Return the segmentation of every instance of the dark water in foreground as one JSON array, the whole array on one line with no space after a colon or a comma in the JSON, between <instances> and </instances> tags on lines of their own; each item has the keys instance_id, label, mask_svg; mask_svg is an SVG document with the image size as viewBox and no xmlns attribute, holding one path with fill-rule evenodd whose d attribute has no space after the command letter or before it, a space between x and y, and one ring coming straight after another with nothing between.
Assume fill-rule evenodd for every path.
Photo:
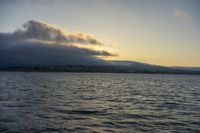
<instances>
[{"instance_id":1,"label":"dark water in foreground","mask_svg":"<svg viewBox=\"0 0 200 133\"><path fill-rule=\"evenodd\" d=\"M183 132L187 133L192 132L200 132L200 76L168 75L155 75L133 74L120 74L86 73L18 73L0 72L0 132L18 132L22 133L39 132L81 132L85 133L90 132L116 132L120 133L129 132L167 132Z\"/></svg>"}]
</instances>

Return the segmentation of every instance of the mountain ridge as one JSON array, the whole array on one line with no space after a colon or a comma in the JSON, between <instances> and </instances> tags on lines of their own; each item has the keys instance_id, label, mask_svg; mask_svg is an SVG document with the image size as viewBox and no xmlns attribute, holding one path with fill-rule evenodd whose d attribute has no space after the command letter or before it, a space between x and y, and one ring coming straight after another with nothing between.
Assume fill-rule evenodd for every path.
<instances>
[{"instance_id":1,"label":"mountain ridge","mask_svg":"<svg viewBox=\"0 0 200 133\"><path fill-rule=\"evenodd\" d=\"M200 71L194 70L188 70L182 66L180 70L179 67L169 67L157 65L150 64L139 62L133 61L113 60L109 60L111 61L106 61L106 63L104 64L98 65L100 64L94 65L96 64L90 65L92 64L84 65L76 65L56 65L36 66L14 66L0 67L0 70L3 71L35 71L54 72L96 72L115 73L143 73L162 74L185 74L200 75Z\"/></svg>"}]
</instances>

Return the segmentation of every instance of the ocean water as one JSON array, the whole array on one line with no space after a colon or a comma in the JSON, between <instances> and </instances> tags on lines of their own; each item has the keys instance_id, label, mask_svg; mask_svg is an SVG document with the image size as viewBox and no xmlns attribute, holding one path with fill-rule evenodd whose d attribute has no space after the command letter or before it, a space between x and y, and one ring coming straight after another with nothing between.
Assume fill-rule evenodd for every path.
<instances>
[{"instance_id":1,"label":"ocean water","mask_svg":"<svg viewBox=\"0 0 200 133\"><path fill-rule=\"evenodd\" d=\"M102 133L137 133L144 132L181 133L196 133L200 132L200 76L145 74L121 74L99 73L40 73L34 72L30 73L16 72L0 72L0 132L27 133L37 133L44 132L48 133L55 132L55 133L59 132Z\"/></svg>"}]
</instances>

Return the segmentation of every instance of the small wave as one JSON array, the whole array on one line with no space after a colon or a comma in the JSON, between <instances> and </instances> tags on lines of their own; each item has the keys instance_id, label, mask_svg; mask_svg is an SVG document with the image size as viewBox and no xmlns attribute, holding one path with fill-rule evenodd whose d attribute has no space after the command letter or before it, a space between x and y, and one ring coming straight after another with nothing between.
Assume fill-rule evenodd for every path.
<instances>
[{"instance_id":1,"label":"small wave","mask_svg":"<svg viewBox=\"0 0 200 133\"><path fill-rule=\"evenodd\" d=\"M55 112L66 114L73 114L88 115L101 115L105 114L105 112L94 110L68 110L58 109L54 109Z\"/></svg>"},{"instance_id":2,"label":"small wave","mask_svg":"<svg viewBox=\"0 0 200 133\"><path fill-rule=\"evenodd\" d=\"M8 117L10 118L0 118L0 122L8 123L9 122L18 122L16 118Z\"/></svg>"}]
</instances>

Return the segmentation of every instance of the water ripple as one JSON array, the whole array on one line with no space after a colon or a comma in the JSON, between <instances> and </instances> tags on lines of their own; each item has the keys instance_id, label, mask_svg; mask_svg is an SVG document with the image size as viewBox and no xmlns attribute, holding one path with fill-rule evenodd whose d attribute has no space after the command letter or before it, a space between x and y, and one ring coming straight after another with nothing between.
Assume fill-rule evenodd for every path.
<instances>
[{"instance_id":1,"label":"water ripple","mask_svg":"<svg viewBox=\"0 0 200 133\"><path fill-rule=\"evenodd\" d=\"M31 132L35 133L42 132L46 133L55 132L77 132L86 133L90 132L95 133L121 133L144 132L178 132L193 133L200 132L200 96L200 76L171 75L125 74L86 73L21 73L0 72L0 132L19 133L24 133Z\"/></svg>"}]
</instances>

